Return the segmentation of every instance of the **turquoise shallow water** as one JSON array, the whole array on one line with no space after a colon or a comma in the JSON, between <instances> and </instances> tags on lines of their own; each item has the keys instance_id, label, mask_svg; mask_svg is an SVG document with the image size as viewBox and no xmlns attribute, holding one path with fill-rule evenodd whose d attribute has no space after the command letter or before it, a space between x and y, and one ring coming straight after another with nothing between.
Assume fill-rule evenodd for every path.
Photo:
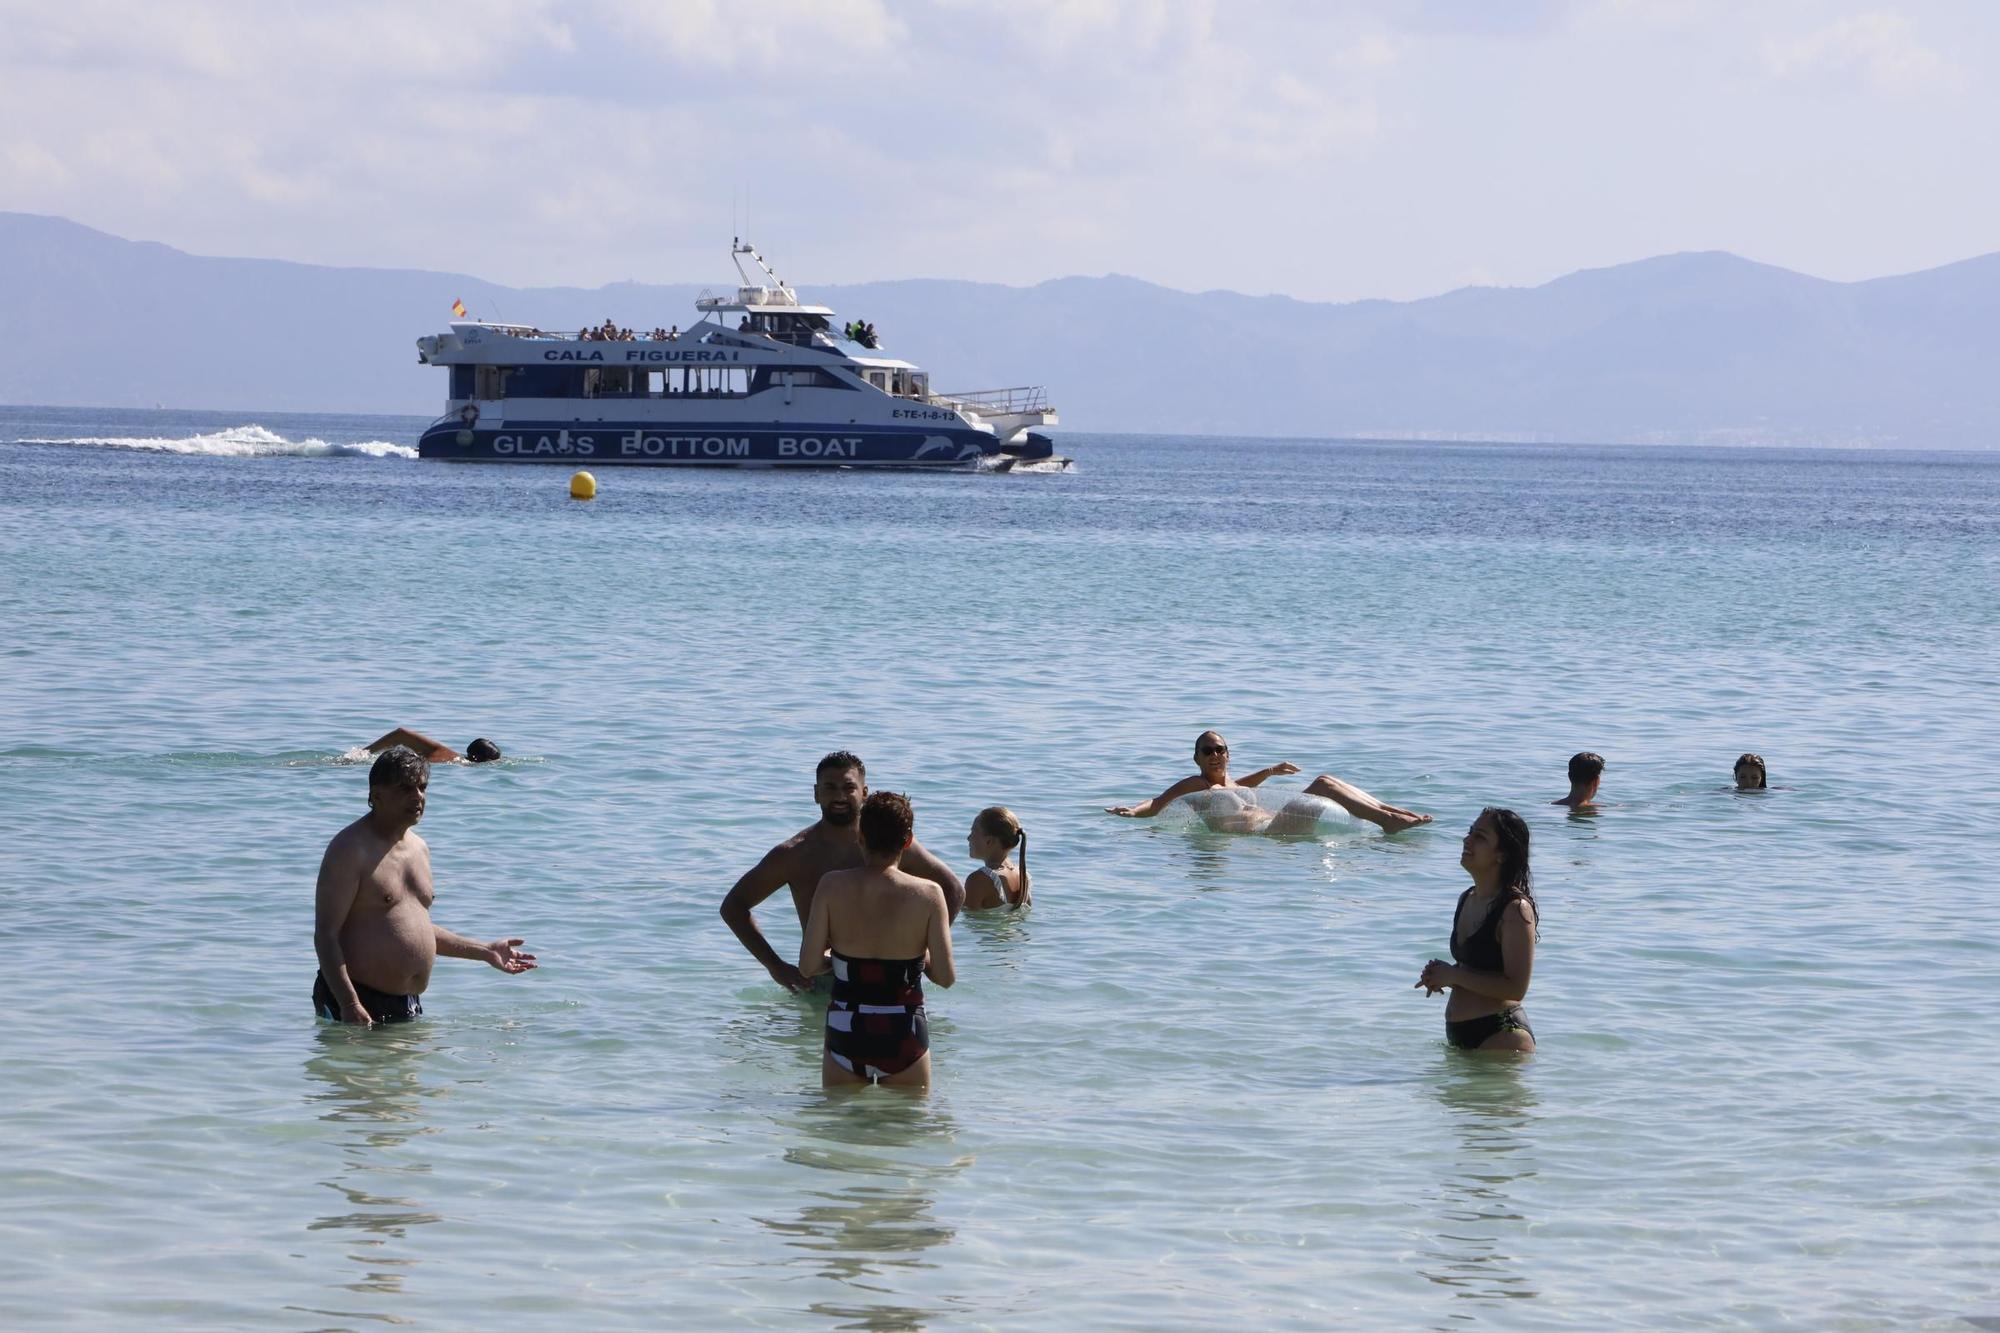
<instances>
[{"instance_id":1,"label":"turquoise shallow water","mask_svg":"<svg viewBox=\"0 0 2000 1333\"><path fill-rule=\"evenodd\" d=\"M598 502L569 503L562 469L448 468L401 458L404 421L0 409L0 1001L0 1322L11 1327L443 1327L490 1320L575 1327L1951 1327L2000 1312L2000 1148L1989 1027L2000 643L2000 456L1067 439L1076 473L1033 477L603 472ZM817 1011L771 986L714 915L723 890L773 842L809 821L812 762L840 745L917 803L919 836L963 868L963 828L983 804L1006 801L1032 830L1036 907L958 925L959 986L931 997L939 1085L928 1100L819 1093ZM366 771L339 754L395 724L508 748L501 767L439 770L426 823L446 925L525 935L546 965L526 978L441 962L421 1025L359 1034L312 1020L311 881L327 837L362 809ZM1514 1063L1454 1055L1414 977L1446 944L1461 829L1488 802L1529 815L1545 929L1529 1006L1543 1048ZM1396 840L1340 824L1305 842L1232 837L1102 815L1179 777L1201 727L1223 728L1242 768L1287 758L1439 816ZM1550 808L1569 752L1608 755L1604 811L1580 820ZM1762 751L1781 790L1746 797L1721 790L1740 750ZM797 942L788 906L759 913L782 952Z\"/></svg>"}]
</instances>

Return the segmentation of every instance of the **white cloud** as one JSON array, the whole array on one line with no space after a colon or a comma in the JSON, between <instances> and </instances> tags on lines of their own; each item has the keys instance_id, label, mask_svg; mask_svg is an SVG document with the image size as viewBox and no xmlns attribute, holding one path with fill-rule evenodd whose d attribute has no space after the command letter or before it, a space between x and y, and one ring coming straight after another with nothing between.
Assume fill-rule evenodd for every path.
<instances>
[{"instance_id":1,"label":"white cloud","mask_svg":"<svg viewBox=\"0 0 2000 1333\"><path fill-rule=\"evenodd\" d=\"M1960 234L1990 234L1996 189L1960 167L1994 139L1993 95L1960 71L2000 62L2000 4L1947 0L1922 10L1922 34L1885 0L1795 0L1750 12L1728 0L1341 0L648 0L594 7L544 0L316 0L311 4L0 0L0 208L51 213L202 253L282 256L311 262L449 268L522 284L713 278L738 203L758 240L802 283L930 274L1017 281L1114 268L1178 285L1347 296L1436 290L1472 272L1515 281L1660 248L1731 243L1733 215L1838 246L1825 201L1848 199L1856 253L1956 218ZM1832 99L1801 111L1794 80L1896 91L1955 84L1963 98ZM1273 218L1317 247L1304 264L1269 258L1242 233ZM1918 194L1961 201L1866 227L1867 203ZM1764 47L1781 14L1796 28ZM1866 190L1889 177L1921 187Z\"/></svg>"},{"instance_id":2,"label":"white cloud","mask_svg":"<svg viewBox=\"0 0 2000 1333\"><path fill-rule=\"evenodd\" d=\"M1878 91L1891 94L1910 94L1941 88L1954 89L1962 85L1963 73L1951 60L1919 41L1908 18L1895 10L1877 10L1845 17L1797 40L1767 42L1765 53L1767 67L1781 78L1821 75L1859 75Z\"/></svg>"},{"instance_id":3,"label":"white cloud","mask_svg":"<svg viewBox=\"0 0 2000 1333\"><path fill-rule=\"evenodd\" d=\"M720 0L679 0L671 4L641 4L618 9L611 24L681 65L767 73L796 80L800 89L818 86L817 76L830 57L887 54L907 39L905 25L882 0L765 0L757 4L733 4Z\"/></svg>"}]
</instances>

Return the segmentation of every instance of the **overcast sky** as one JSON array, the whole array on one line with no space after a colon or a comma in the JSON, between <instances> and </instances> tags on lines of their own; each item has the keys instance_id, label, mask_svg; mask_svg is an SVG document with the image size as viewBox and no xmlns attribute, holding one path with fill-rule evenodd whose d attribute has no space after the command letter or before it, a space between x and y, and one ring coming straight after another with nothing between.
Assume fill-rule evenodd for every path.
<instances>
[{"instance_id":1,"label":"overcast sky","mask_svg":"<svg viewBox=\"0 0 2000 1333\"><path fill-rule=\"evenodd\" d=\"M1571 270L1686 249L1721 249L1837 280L1904 272L2000 249L2000 4L1993 0L1368 0L1286 3L1113 0L683 0L593 5L525 0L245 3L0 0L0 210L47 213L198 253L461 271L513 285L728 280L727 241L738 224L797 286L901 277L959 277L1023 284L1074 274L1126 273L1172 286L1333 299L1423 296L1469 283L1534 284Z\"/></svg>"}]
</instances>

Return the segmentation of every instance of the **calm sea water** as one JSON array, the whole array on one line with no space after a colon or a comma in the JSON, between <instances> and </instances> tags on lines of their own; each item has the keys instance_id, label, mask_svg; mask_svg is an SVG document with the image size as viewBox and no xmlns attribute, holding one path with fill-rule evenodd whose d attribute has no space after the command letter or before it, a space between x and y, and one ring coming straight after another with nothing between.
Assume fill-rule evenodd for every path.
<instances>
[{"instance_id":1,"label":"calm sea water","mask_svg":"<svg viewBox=\"0 0 2000 1333\"><path fill-rule=\"evenodd\" d=\"M2000 1152L1991 1012L2000 740L2000 456L1065 438L1081 466L1062 476L602 472L596 503L568 501L565 470L414 463L415 421L0 409L0 1080L0 1322L12 1328L465 1326L870 1328L1932 1326L2000 1315ZM819 1013L770 984L715 916L722 893L770 844L810 821L812 763L836 746L863 753L874 785L912 794L920 836L959 866L971 815L1005 801L1031 829L1036 906L958 925L959 985L932 995L935 1093L827 1098L818 1088ZM419 1025L357 1034L310 1015L312 879L326 839L363 809L366 769L339 756L395 724L506 748L503 766L438 771L427 816L443 922L473 935L524 934L545 965L525 978L443 961ZM1542 1050L1513 1062L1454 1054L1414 977L1446 945L1462 828L1489 802L1528 814L1544 928L1529 1007ZM1285 843L1104 816L1186 772L1195 733L1222 728L1242 768L1288 759L1438 815L1437 826L1392 839L1352 826ZM1606 809L1589 819L1552 809L1568 754L1607 754ZM1778 789L1747 797L1723 791L1738 752L1762 751ZM797 943L789 906L759 913L782 953Z\"/></svg>"}]
</instances>

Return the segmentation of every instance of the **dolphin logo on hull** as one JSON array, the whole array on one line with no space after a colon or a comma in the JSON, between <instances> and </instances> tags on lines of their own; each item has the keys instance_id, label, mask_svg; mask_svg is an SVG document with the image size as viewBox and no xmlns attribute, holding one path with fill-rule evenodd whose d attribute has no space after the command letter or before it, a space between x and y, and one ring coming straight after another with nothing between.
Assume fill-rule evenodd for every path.
<instances>
[{"instance_id":1,"label":"dolphin logo on hull","mask_svg":"<svg viewBox=\"0 0 2000 1333\"><path fill-rule=\"evenodd\" d=\"M968 442L956 444L948 437L933 435L926 437L925 443L912 454L912 461L943 455L951 455L951 461L962 462L979 457L982 453L978 445Z\"/></svg>"}]
</instances>

